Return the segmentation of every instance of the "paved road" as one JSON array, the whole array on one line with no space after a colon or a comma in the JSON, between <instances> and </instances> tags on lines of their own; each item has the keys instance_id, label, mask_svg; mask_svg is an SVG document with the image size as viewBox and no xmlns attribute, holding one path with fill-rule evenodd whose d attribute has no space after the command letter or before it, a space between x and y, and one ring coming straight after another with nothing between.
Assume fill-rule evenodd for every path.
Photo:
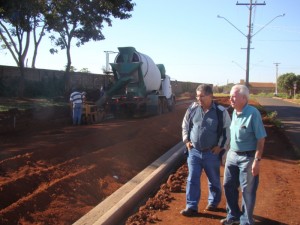
<instances>
[{"instance_id":1,"label":"paved road","mask_svg":"<svg viewBox=\"0 0 300 225\"><path fill-rule=\"evenodd\" d=\"M297 149L298 153L300 152L300 105L298 104L291 103L281 99L273 98L266 98L260 97L256 99L258 100L258 101L268 112L277 111L277 116L279 120L283 123L285 132L292 143Z\"/></svg>"}]
</instances>

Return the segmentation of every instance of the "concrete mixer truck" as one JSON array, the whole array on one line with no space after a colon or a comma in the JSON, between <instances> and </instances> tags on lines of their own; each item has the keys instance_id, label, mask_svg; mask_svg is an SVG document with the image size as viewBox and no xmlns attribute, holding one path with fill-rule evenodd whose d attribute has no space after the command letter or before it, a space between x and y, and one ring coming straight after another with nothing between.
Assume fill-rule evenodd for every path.
<instances>
[{"instance_id":1,"label":"concrete mixer truck","mask_svg":"<svg viewBox=\"0 0 300 225\"><path fill-rule=\"evenodd\" d=\"M170 78L166 73L165 68L163 64L158 64L156 65L150 57L137 51L134 47L118 47L119 52L115 58L114 63L110 63L113 73L114 79L114 83L111 88L107 90L104 94L96 103L99 107L105 105L115 114L130 116L139 115L158 115L168 111L174 110L175 104L175 96L173 93Z\"/></svg>"}]
</instances>

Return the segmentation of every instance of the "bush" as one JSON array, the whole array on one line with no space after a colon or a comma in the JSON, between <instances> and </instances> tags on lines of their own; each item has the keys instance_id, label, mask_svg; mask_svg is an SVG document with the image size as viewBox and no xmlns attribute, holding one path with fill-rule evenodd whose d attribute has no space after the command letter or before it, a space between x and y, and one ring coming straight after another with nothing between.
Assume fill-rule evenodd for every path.
<instances>
[{"instance_id":1,"label":"bush","mask_svg":"<svg viewBox=\"0 0 300 225\"><path fill-rule=\"evenodd\" d=\"M300 94L296 94L295 97L295 99L300 99Z\"/></svg>"}]
</instances>

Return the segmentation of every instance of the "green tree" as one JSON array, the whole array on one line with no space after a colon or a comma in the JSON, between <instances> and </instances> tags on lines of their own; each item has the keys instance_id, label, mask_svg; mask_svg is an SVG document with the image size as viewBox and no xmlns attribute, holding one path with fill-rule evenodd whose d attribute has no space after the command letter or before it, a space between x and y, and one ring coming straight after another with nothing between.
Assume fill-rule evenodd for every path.
<instances>
[{"instance_id":1,"label":"green tree","mask_svg":"<svg viewBox=\"0 0 300 225\"><path fill-rule=\"evenodd\" d=\"M103 25L104 21L108 26L112 26L112 22L111 17L122 19L127 19L131 17L131 14L127 13L132 11L136 3L131 3L131 0L117 0L119 1L112 0L108 1L98 0L52 0L52 4L50 5L49 12L45 17L49 26L48 29L55 31L58 35L52 35L50 37L54 44L62 50L66 50L67 61L65 77L66 85L66 92L70 87L70 79L69 74L72 62L71 59L71 52L72 40L76 39L76 46L79 47L87 42L91 40L98 41L105 39L104 35L102 33ZM51 48L50 53L57 53L57 49Z\"/></svg>"},{"instance_id":2,"label":"green tree","mask_svg":"<svg viewBox=\"0 0 300 225\"><path fill-rule=\"evenodd\" d=\"M70 72L76 72L77 70L74 66L70 66Z\"/></svg>"},{"instance_id":3,"label":"green tree","mask_svg":"<svg viewBox=\"0 0 300 225\"><path fill-rule=\"evenodd\" d=\"M83 68L78 72L86 73L90 73L89 69L87 68Z\"/></svg>"},{"instance_id":4,"label":"green tree","mask_svg":"<svg viewBox=\"0 0 300 225\"><path fill-rule=\"evenodd\" d=\"M45 4L47 0L28 0L24 1L16 0L0 0L0 38L3 43L1 46L3 49L8 50L19 68L21 76L20 75L18 94L21 98L23 96L24 88L24 74L25 60L29 49L30 43L31 32L34 31L35 45L34 53L36 57L38 46L41 40L41 36L37 39L37 35L36 30L42 20L41 6ZM33 67L34 65L35 57L33 61ZM39 34L43 36L43 32Z\"/></svg>"},{"instance_id":5,"label":"green tree","mask_svg":"<svg viewBox=\"0 0 300 225\"><path fill-rule=\"evenodd\" d=\"M35 8L35 12L34 14L32 26L33 28L34 50L32 59L32 63L31 67L34 68L35 68L35 64L37 56L38 50L39 44L40 46L41 41L45 34L45 31L47 27L47 23L45 22L44 15L44 14L48 13L46 11L48 8L49 1L47 0L38 0L38 3Z\"/></svg>"},{"instance_id":6,"label":"green tree","mask_svg":"<svg viewBox=\"0 0 300 225\"><path fill-rule=\"evenodd\" d=\"M282 91L286 93L291 96L291 94L293 90L294 82L298 81L297 80L297 76L293 73L287 73L278 77L277 84L278 82L278 88Z\"/></svg>"},{"instance_id":7,"label":"green tree","mask_svg":"<svg viewBox=\"0 0 300 225\"><path fill-rule=\"evenodd\" d=\"M296 92L299 93L300 93L300 75L297 75L296 78L296 88L297 86Z\"/></svg>"}]
</instances>

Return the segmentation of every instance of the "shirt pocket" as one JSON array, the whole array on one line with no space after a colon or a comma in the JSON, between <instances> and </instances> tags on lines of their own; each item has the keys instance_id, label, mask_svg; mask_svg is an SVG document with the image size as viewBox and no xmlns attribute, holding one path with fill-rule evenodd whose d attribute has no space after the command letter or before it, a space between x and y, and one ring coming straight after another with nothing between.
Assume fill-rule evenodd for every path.
<instances>
[{"instance_id":1,"label":"shirt pocket","mask_svg":"<svg viewBox=\"0 0 300 225\"><path fill-rule=\"evenodd\" d=\"M236 135L236 139L239 141L247 140L251 137L253 132L251 128L243 125L238 129L238 131Z\"/></svg>"},{"instance_id":2,"label":"shirt pocket","mask_svg":"<svg viewBox=\"0 0 300 225\"><path fill-rule=\"evenodd\" d=\"M207 129L207 131L211 132L215 132L217 131L218 121L216 119L208 118L207 118L205 122L205 125L204 125Z\"/></svg>"}]
</instances>

